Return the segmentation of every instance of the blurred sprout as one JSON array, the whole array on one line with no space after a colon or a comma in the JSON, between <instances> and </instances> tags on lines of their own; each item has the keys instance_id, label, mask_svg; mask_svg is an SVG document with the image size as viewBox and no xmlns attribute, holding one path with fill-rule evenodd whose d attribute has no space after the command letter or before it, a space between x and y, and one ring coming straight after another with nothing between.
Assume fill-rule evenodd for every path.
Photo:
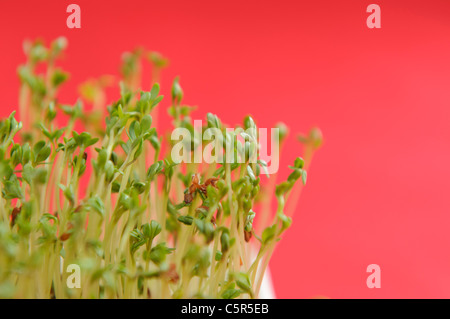
<instances>
[{"instance_id":1,"label":"blurred sprout","mask_svg":"<svg viewBox=\"0 0 450 319\"><path fill-rule=\"evenodd\" d=\"M153 64L155 66L159 68L164 68L168 66L169 62L169 60L161 55L161 54L155 51L152 51L148 53L148 58Z\"/></svg>"},{"instance_id":2,"label":"blurred sprout","mask_svg":"<svg viewBox=\"0 0 450 319\"><path fill-rule=\"evenodd\" d=\"M307 169L314 150L321 146L323 138L319 129L315 128L298 139L308 146L304 156L295 159L285 180L275 185L275 177L266 182L270 160L261 158L257 122L253 117L247 116L235 127L227 127L216 114L207 112L205 125L197 127L191 115L195 107L182 104L184 94L177 76L171 87L172 104L166 108L175 126L194 136L183 144L189 146L188 159L200 152L202 163L177 163L170 155L175 143L157 128L155 109L163 100L160 85L155 81L159 71L168 65L168 60L159 53L140 48L123 54L118 98L112 101L107 100L105 88L113 85L115 81L111 75L85 81L78 89L82 97L73 104L61 103L57 91L71 76L56 64L67 46L67 40L61 36L46 46L43 41L26 41L23 46L27 61L17 69L21 84L19 103L21 121L16 120L15 112L0 120L0 180L2 207L0 211L0 297L15 298L249 298L258 297L265 270L277 243L292 223L292 212L285 204L295 202L302 187L307 181ZM64 265L79 265L82 273L82 289L66 289L67 280L71 275L65 272ZM142 62L153 64L152 86L147 90L141 88ZM210 157L220 158L218 154L229 152L233 155L207 164L201 153L212 145ZM279 122L279 142L285 141L288 131L287 126ZM278 202L276 212L271 214L270 198L274 195ZM92 104L84 107L83 100ZM206 144L214 138L216 143Z\"/></svg>"},{"instance_id":3,"label":"blurred sprout","mask_svg":"<svg viewBox=\"0 0 450 319\"><path fill-rule=\"evenodd\" d=\"M316 127L314 127L309 131L308 135L300 135L298 136L298 140L304 144L308 144L312 146L314 150L315 149L319 149L323 142L323 137L322 133L320 129Z\"/></svg>"},{"instance_id":4,"label":"blurred sprout","mask_svg":"<svg viewBox=\"0 0 450 319\"><path fill-rule=\"evenodd\" d=\"M181 102L183 98L183 91L179 83L179 77L176 77L173 82L172 87L172 92L171 90L173 104L175 105L179 105Z\"/></svg>"}]
</instances>

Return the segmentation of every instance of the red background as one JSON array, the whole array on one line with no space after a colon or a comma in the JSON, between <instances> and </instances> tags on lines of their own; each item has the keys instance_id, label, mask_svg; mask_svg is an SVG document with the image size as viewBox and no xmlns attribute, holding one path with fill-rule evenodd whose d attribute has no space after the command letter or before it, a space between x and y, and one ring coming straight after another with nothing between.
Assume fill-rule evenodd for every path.
<instances>
[{"instance_id":1,"label":"red background","mask_svg":"<svg viewBox=\"0 0 450 319\"><path fill-rule=\"evenodd\" d=\"M313 125L320 126L325 136L324 146L316 155L292 226L275 252L271 266L277 296L287 298L308 298L320 295L336 298L450 297L450 212L449 208L450 138L449 116L450 112L450 3L446 1L321 1L98 1L76 0L81 8L81 29L67 29L66 24L68 1L2 1L0 12L0 71L1 115L5 116L17 107L18 84L16 67L23 62L22 41L26 38L42 37L47 41L61 35L68 37L69 46L61 66L71 72L71 79L59 94L63 103L74 103L77 97L77 86L88 77L118 73L121 53L140 45L160 52L171 59L171 66L163 73L162 86L166 96L174 76L180 75L186 103L199 106L194 118L203 118L207 111L215 112L225 122L233 124L252 113L261 127L272 127L277 120L284 121L293 133L306 131ZM373 2L381 6L381 29L368 29L366 7ZM368 289L366 268L371 262L381 266L381 289ZM288 166L301 150L292 133L281 165ZM168 99L161 105L167 108ZM143 80L150 81L147 73Z\"/></svg>"}]
</instances>

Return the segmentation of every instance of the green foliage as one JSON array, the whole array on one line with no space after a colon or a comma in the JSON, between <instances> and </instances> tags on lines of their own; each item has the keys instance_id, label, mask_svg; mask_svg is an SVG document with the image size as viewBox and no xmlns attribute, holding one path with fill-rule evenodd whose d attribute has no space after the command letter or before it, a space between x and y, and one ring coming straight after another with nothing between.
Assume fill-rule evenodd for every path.
<instances>
[{"instance_id":1,"label":"green foliage","mask_svg":"<svg viewBox=\"0 0 450 319\"><path fill-rule=\"evenodd\" d=\"M310 155L323 143L320 130L314 129L298 139L305 145L305 158L296 158L287 179L277 185L268 181L268 164L259 156L258 129L255 119L250 116L244 118L242 124L230 131L217 115L208 112L200 134L211 128L222 133L218 141L224 152L233 150L233 157L215 164L177 163L170 156L174 142L166 141L168 135L156 128L158 106L163 100L157 78L159 71L168 65L168 60L158 53L140 48L123 54L121 67L120 98L105 106L107 79L92 80L80 89L85 100L80 99L73 105L60 103L57 91L71 76L56 65L68 43L62 36L46 46L43 41L26 42L24 48L28 61L17 69L20 82L20 122L16 118L16 111L0 121L0 297L27 298L205 298L257 298L267 262L280 238L292 223L292 214L285 205L306 182ZM184 93L177 76L171 88L171 105L165 106L176 127L184 128L194 135L194 127L191 115L195 107L182 104ZM61 272L63 259L64 265L77 264L82 268L82 289L65 289L67 274ZM143 59L151 63L154 77L150 91L143 90L140 81ZM201 137L191 139L191 152L203 150L205 140ZM287 137L288 128L278 123L280 148ZM277 213L272 214L269 198L274 194L278 201ZM259 225L254 221L274 216L273 222ZM253 249L259 249L256 258L252 258Z\"/></svg>"}]
</instances>

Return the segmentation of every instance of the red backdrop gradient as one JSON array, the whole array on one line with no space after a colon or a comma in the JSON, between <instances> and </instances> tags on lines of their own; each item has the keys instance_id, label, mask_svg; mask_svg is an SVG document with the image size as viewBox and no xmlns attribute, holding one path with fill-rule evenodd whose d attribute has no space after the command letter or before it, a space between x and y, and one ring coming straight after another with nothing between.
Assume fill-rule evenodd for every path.
<instances>
[{"instance_id":1,"label":"red backdrop gradient","mask_svg":"<svg viewBox=\"0 0 450 319\"><path fill-rule=\"evenodd\" d=\"M74 0L81 8L81 29L67 29L66 24L66 8L70 1L20 1L2 0L0 11L0 70L1 116L5 116L17 107L18 83L15 67L23 62L22 41L27 38L41 37L48 41L62 34L68 38L69 46L61 66L71 72L71 79L61 92L61 102L73 103L77 97L77 86L87 78L108 74L117 74L121 53L139 45L159 51L170 58L171 62L162 79L163 92L167 94L174 76L180 75L186 103L200 106L194 117L200 119L210 110L228 123L240 122L243 116L252 113L261 127L272 127L277 120L285 121L293 133L306 131L315 124L324 132L325 143L315 158L293 224L274 254L271 266L277 296L287 298L308 298L320 295L336 298L450 297L450 124L450 2L402 0L306 1L100 1ZM366 268L371 262L381 266L381 289L368 289ZM366 8L372 2L381 6L381 29L368 29ZM292 133L281 166L290 165L300 149ZM168 100L161 105L167 108Z\"/></svg>"}]
</instances>

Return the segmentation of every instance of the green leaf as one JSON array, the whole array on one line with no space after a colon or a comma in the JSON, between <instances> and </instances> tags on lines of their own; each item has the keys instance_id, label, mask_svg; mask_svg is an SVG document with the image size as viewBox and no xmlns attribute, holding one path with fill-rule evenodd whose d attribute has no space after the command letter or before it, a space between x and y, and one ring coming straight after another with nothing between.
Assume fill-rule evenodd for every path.
<instances>
[{"instance_id":1,"label":"green leaf","mask_svg":"<svg viewBox=\"0 0 450 319\"><path fill-rule=\"evenodd\" d=\"M34 145L33 150L34 163L39 163L44 161L50 156L51 152L51 147L46 144L45 141L39 141Z\"/></svg>"},{"instance_id":2,"label":"green leaf","mask_svg":"<svg viewBox=\"0 0 450 319\"><path fill-rule=\"evenodd\" d=\"M14 199L16 198L23 199L24 195L22 190L17 180L11 181L12 180L8 180L3 182L4 185L4 189L2 190L3 196L5 199Z\"/></svg>"},{"instance_id":3,"label":"green leaf","mask_svg":"<svg viewBox=\"0 0 450 319\"><path fill-rule=\"evenodd\" d=\"M135 121L134 121L130 124L129 133L130 138L133 142L139 135L140 137L141 131L139 122Z\"/></svg>"},{"instance_id":4,"label":"green leaf","mask_svg":"<svg viewBox=\"0 0 450 319\"><path fill-rule=\"evenodd\" d=\"M307 179L307 174L306 170L302 170L302 181L305 186Z\"/></svg>"},{"instance_id":5,"label":"green leaf","mask_svg":"<svg viewBox=\"0 0 450 319\"><path fill-rule=\"evenodd\" d=\"M63 83L69 78L69 74L65 72L60 69L56 69L52 75L51 80L53 87L57 87Z\"/></svg>"},{"instance_id":6,"label":"green leaf","mask_svg":"<svg viewBox=\"0 0 450 319\"><path fill-rule=\"evenodd\" d=\"M163 167L163 161L158 161L150 166L147 172L147 179L151 181L154 177L162 171Z\"/></svg>"},{"instance_id":7,"label":"green leaf","mask_svg":"<svg viewBox=\"0 0 450 319\"><path fill-rule=\"evenodd\" d=\"M140 122L141 132L144 133L148 132L150 130L152 123L152 117L149 115L144 115Z\"/></svg>"},{"instance_id":8,"label":"green leaf","mask_svg":"<svg viewBox=\"0 0 450 319\"><path fill-rule=\"evenodd\" d=\"M182 223L186 225L192 225L194 218L190 216L180 216L176 219Z\"/></svg>"},{"instance_id":9,"label":"green leaf","mask_svg":"<svg viewBox=\"0 0 450 319\"><path fill-rule=\"evenodd\" d=\"M175 77L172 87L172 99L174 104L180 104L183 97L183 91L180 85L179 84L179 77Z\"/></svg>"},{"instance_id":10,"label":"green leaf","mask_svg":"<svg viewBox=\"0 0 450 319\"><path fill-rule=\"evenodd\" d=\"M160 142L157 136L156 135L152 135L149 140L151 144L155 150L159 150L161 146Z\"/></svg>"},{"instance_id":11,"label":"green leaf","mask_svg":"<svg viewBox=\"0 0 450 319\"><path fill-rule=\"evenodd\" d=\"M215 115L211 113L207 113L207 119L208 127L211 128L221 128L221 124L219 118Z\"/></svg>"},{"instance_id":12,"label":"green leaf","mask_svg":"<svg viewBox=\"0 0 450 319\"><path fill-rule=\"evenodd\" d=\"M304 165L304 161L301 157L297 157L294 162L294 166L297 168L298 168L302 169Z\"/></svg>"},{"instance_id":13,"label":"green leaf","mask_svg":"<svg viewBox=\"0 0 450 319\"><path fill-rule=\"evenodd\" d=\"M271 226L270 226L265 229L264 230L262 234L262 243L265 244L267 243L275 237L276 231L276 226L275 224Z\"/></svg>"},{"instance_id":14,"label":"green leaf","mask_svg":"<svg viewBox=\"0 0 450 319\"><path fill-rule=\"evenodd\" d=\"M211 222L204 219L200 219L196 218L194 221L200 233L202 233L205 237L207 243L211 242L213 240L214 236L214 227Z\"/></svg>"},{"instance_id":15,"label":"green leaf","mask_svg":"<svg viewBox=\"0 0 450 319\"><path fill-rule=\"evenodd\" d=\"M31 164L29 163L28 163L24 165L22 172L22 177L24 181L30 185L31 185L33 176L32 175L34 170Z\"/></svg>"},{"instance_id":16,"label":"green leaf","mask_svg":"<svg viewBox=\"0 0 450 319\"><path fill-rule=\"evenodd\" d=\"M167 255L171 253L175 250L174 248L170 248L166 246L166 243L161 243L152 248L148 257L152 261L156 264L159 264L165 261Z\"/></svg>"},{"instance_id":17,"label":"green leaf","mask_svg":"<svg viewBox=\"0 0 450 319\"><path fill-rule=\"evenodd\" d=\"M223 255L224 254L220 251L216 251L215 258L216 261L220 261L222 259Z\"/></svg>"},{"instance_id":18,"label":"green leaf","mask_svg":"<svg viewBox=\"0 0 450 319\"><path fill-rule=\"evenodd\" d=\"M221 298L226 299L234 299L240 296L241 292L240 290L236 289L227 289L221 294Z\"/></svg>"},{"instance_id":19,"label":"green leaf","mask_svg":"<svg viewBox=\"0 0 450 319\"><path fill-rule=\"evenodd\" d=\"M252 169L250 165L247 165L247 169L248 175L250 178L250 179L252 182L256 180L256 178Z\"/></svg>"},{"instance_id":20,"label":"green leaf","mask_svg":"<svg viewBox=\"0 0 450 319\"><path fill-rule=\"evenodd\" d=\"M221 249L223 253L227 252L231 246L229 233L227 229L226 231L223 231L220 238L221 245Z\"/></svg>"},{"instance_id":21,"label":"green leaf","mask_svg":"<svg viewBox=\"0 0 450 319\"><path fill-rule=\"evenodd\" d=\"M28 163L30 161L31 157L31 149L29 144L27 143L25 143L22 147L22 165L24 165Z\"/></svg>"},{"instance_id":22,"label":"green leaf","mask_svg":"<svg viewBox=\"0 0 450 319\"><path fill-rule=\"evenodd\" d=\"M93 195L95 196L88 199L87 204L88 209L92 210L99 214L100 216L104 217L105 214L103 202L102 201L98 195Z\"/></svg>"},{"instance_id":23,"label":"green leaf","mask_svg":"<svg viewBox=\"0 0 450 319\"><path fill-rule=\"evenodd\" d=\"M153 220L149 223L145 223L147 224L142 225L142 232L147 239L147 240L151 241L162 231L162 227L161 226L157 221Z\"/></svg>"},{"instance_id":24,"label":"green leaf","mask_svg":"<svg viewBox=\"0 0 450 319\"><path fill-rule=\"evenodd\" d=\"M257 127L256 126L254 121L252 117L250 116L246 116L244 119L244 129L253 128Z\"/></svg>"},{"instance_id":25,"label":"green leaf","mask_svg":"<svg viewBox=\"0 0 450 319\"><path fill-rule=\"evenodd\" d=\"M243 290L251 295L252 295L252 291L251 284L249 277L247 274L241 272L241 273L236 274L234 275L235 277L236 284Z\"/></svg>"},{"instance_id":26,"label":"green leaf","mask_svg":"<svg viewBox=\"0 0 450 319\"><path fill-rule=\"evenodd\" d=\"M157 83L155 83L152 88L150 92L150 96L152 100L153 100L157 98L160 91L160 85Z\"/></svg>"}]
</instances>

